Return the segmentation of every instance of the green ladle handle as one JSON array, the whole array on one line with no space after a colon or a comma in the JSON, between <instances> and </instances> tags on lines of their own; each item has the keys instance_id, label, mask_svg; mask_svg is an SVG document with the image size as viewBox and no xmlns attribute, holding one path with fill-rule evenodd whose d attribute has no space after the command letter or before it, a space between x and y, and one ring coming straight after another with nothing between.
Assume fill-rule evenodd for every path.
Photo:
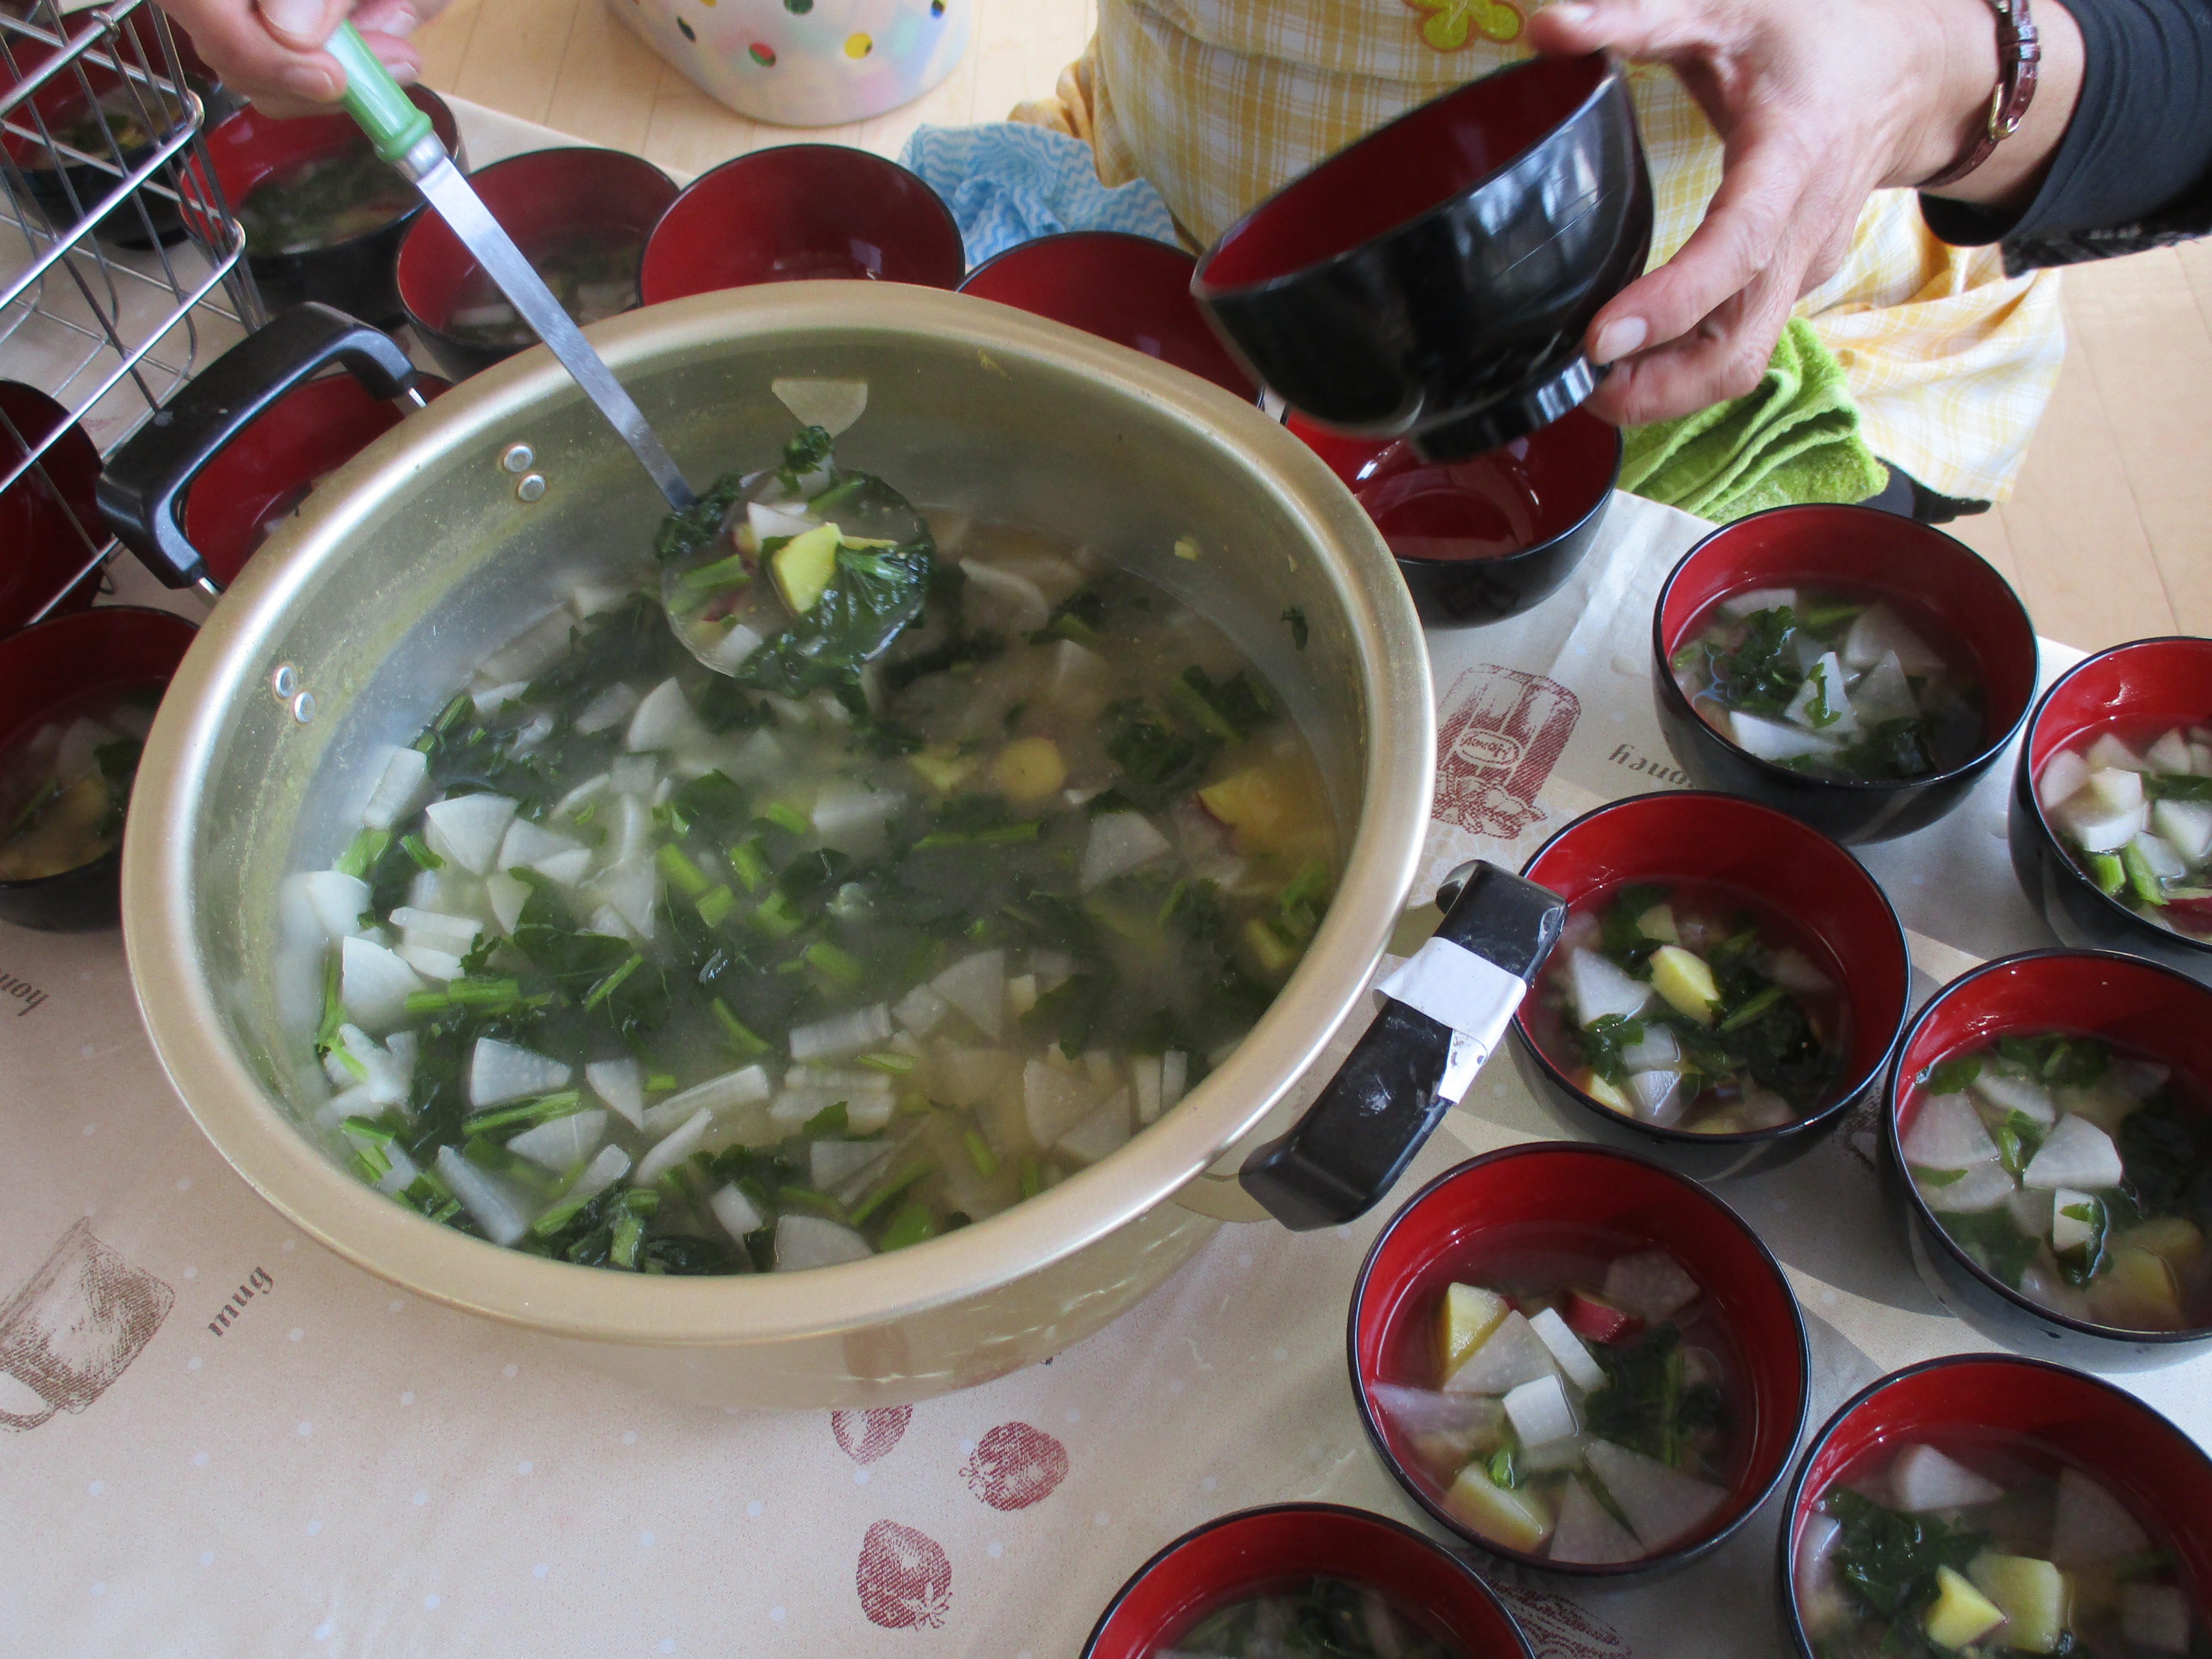
<instances>
[{"instance_id":1,"label":"green ladle handle","mask_svg":"<svg viewBox=\"0 0 2212 1659\"><path fill-rule=\"evenodd\" d=\"M337 60L346 76L343 105L370 138L378 157L387 162L397 162L433 131L431 118L409 99L402 88L372 52L355 26L348 21L325 43L325 49Z\"/></svg>"}]
</instances>

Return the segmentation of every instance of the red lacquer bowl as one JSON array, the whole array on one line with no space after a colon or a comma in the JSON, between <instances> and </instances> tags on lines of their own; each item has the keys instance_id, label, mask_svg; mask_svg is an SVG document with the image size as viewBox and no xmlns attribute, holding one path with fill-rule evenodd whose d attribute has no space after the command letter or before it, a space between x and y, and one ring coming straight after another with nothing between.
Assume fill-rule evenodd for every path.
<instances>
[{"instance_id":1,"label":"red lacquer bowl","mask_svg":"<svg viewBox=\"0 0 2212 1659\"><path fill-rule=\"evenodd\" d=\"M1083 1651L1084 1659L1144 1659L1162 1649L1193 1621L1219 1607L1310 1574L1343 1577L1370 1585L1399 1605L1426 1618L1468 1659L1529 1659L1530 1650L1514 1619L1480 1577L1449 1552L1398 1522L1364 1510L1331 1504L1295 1504L1248 1510L1206 1522L1170 1544L1137 1571L1107 1606Z\"/></svg>"},{"instance_id":2,"label":"red lacquer bowl","mask_svg":"<svg viewBox=\"0 0 2212 1659\"><path fill-rule=\"evenodd\" d=\"M58 708L80 696L171 678L197 633L192 623L167 611L130 606L105 606L48 620L0 640L0 748L13 744ZM44 931L81 931L114 925L118 915L120 848L75 869L34 879L0 882L0 920Z\"/></svg>"},{"instance_id":3,"label":"red lacquer bowl","mask_svg":"<svg viewBox=\"0 0 2212 1659\"><path fill-rule=\"evenodd\" d=\"M1483 1556L1564 1580L1619 1579L1673 1570L1708 1554L1741 1526L1784 1478L1807 1418L1809 1358L1802 1318L1778 1264L1757 1236L1729 1206L1698 1185L1636 1155L1605 1147L1542 1142L1504 1149L1455 1167L1424 1188L1383 1228L1355 1281L1347 1332L1352 1389L1370 1439L1389 1470L1425 1510ZM1729 1500L1703 1532L1668 1551L1632 1563L1565 1565L1508 1548L1468 1528L1447 1510L1397 1430L1375 1405L1370 1390L1377 1382L1431 1388L1436 1359L1427 1327L1446 1285L1455 1280L1480 1281L1491 1249L1525 1249L1530 1232L1555 1228L1577 1248L1594 1232L1627 1250L1663 1245L1697 1280L1734 1343L1741 1367L1729 1406L1737 1425L1737 1465Z\"/></svg>"},{"instance_id":4,"label":"red lacquer bowl","mask_svg":"<svg viewBox=\"0 0 2212 1659\"><path fill-rule=\"evenodd\" d=\"M1505 619L1534 607L1563 586L1592 547L1618 479L1624 452L1620 432L1577 408L1548 425L1494 450L1455 462L1425 462L1404 441L1382 442L1333 433L1295 415L1286 423L1353 490L1389 546L1425 624L1431 628L1478 625Z\"/></svg>"},{"instance_id":5,"label":"red lacquer bowl","mask_svg":"<svg viewBox=\"0 0 2212 1659\"><path fill-rule=\"evenodd\" d=\"M471 184L492 215L528 258L565 239L582 234L638 240L641 245L676 197L677 186L659 168L635 155L608 149L568 148L529 152L491 164L471 174ZM398 290L406 317L445 373L459 380L525 348L485 345L448 333L454 313L481 267L442 218L429 214L414 222L401 246L395 270ZM634 268L629 305L638 304Z\"/></svg>"},{"instance_id":6,"label":"red lacquer bowl","mask_svg":"<svg viewBox=\"0 0 2212 1659\"><path fill-rule=\"evenodd\" d=\"M316 483L399 422L405 412L398 405L373 398L352 374L341 372L308 381L283 398L219 451L194 480L184 500L185 537L204 558L210 578L227 588L265 538L272 520L292 512ZM427 399L447 390L446 382L422 374L415 384Z\"/></svg>"},{"instance_id":7,"label":"red lacquer bowl","mask_svg":"<svg viewBox=\"0 0 2212 1659\"><path fill-rule=\"evenodd\" d=\"M1786 1500L1778 1558L1781 1600L1800 1659L1819 1659L1804 1627L1793 1565L1806 1525L1834 1480L1859 1458L1886 1444L1997 1431L2029 1437L2105 1484L2172 1550L2201 1622L2212 1622L2212 1533L2203 1523L2212 1510L2212 1461L2176 1425L2120 1389L2058 1365L2008 1356L1957 1355L1932 1359L1881 1377L1844 1406L1818 1433Z\"/></svg>"},{"instance_id":8,"label":"red lacquer bowl","mask_svg":"<svg viewBox=\"0 0 2212 1659\"><path fill-rule=\"evenodd\" d=\"M93 605L100 580L94 563L108 535L94 494L102 467L98 450L58 404L41 392L15 381L0 381L0 482L13 477L0 493L0 635L22 628L44 610L49 617L82 611ZM64 426L34 467L22 468L26 455Z\"/></svg>"},{"instance_id":9,"label":"red lacquer bowl","mask_svg":"<svg viewBox=\"0 0 2212 1659\"><path fill-rule=\"evenodd\" d=\"M1877 1089L1909 1010L1911 970L1902 930L1882 889L1849 852L1796 819L1767 807L1721 794L1685 790L1633 797L1595 810L1565 826L1534 855L1521 873L1573 903L1604 886L1627 881L1668 879L1721 884L1741 890L1794 922L1826 948L1827 969L1839 979L1850 1018L1844 1060L1825 1105L1803 1118L1775 1127L1733 1134L1711 1134L1638 1122L1589 1098L1535 1040L1526 1004L1510 1028L1513 1061L1531 1091L1568 1132L1649 1153L1683 1173L1708 1181L1767 1170L1802 1156Z\"/></svg>"},{"instance_id":10,"label":"red lacquer bowl","mask_svg":"<svg viewBox=\"0 0 2212 1659\"><path fill-rule=\"evenodd\" d=\"M1929 1067L2010 1033L2034 1035L2056 1030L2098 1036L2166 1062L2185 1084L2180 1096L2201 1115L2212 1112L2212 989L2170 969L2117 953L2056 951L2029 952L1987 963L1945 987L1915 1018L1900 1046L1884 1119L1885 1180L1893 1198L1908 1216L1909 1241L1918 1270L1940 1297L1984 1335L2008 1346L2100 1370L2124 1371L2172 1364L2212 1351L2212 1325L2171 1332L2136 1332L2080 1320L2042 1308L1981 1267L1943 1230L1905 1166L1901 1142L1926 1097L1918 1081Z\"/></svg>"},{"instance_id":11,"label":"red lacquer bowl","mask_svg":"<svg viewBox=\"0 0 2212 1659\"><path fill-rule=\"evenodd\" d=\"M966 267L963 243L950 210L924 181L903 167L868 152L828 144L793 144L754 152L721 164L686 185L661 218L647 243L641 274L643 301L649 305L700 293L777 281L833 278L894 281L946 289L957 288Z\"/></svg>"},{"instance_id":12,"label":"red lacquer bowl","mask_svg":"<svg viewBox=\"0 0 2212 1659\"><path fill-rule=\"evenodd\" d=\"M2121 951L2159 961L2212 984L2212 943L2180 935L2157 925L2105 895L2074 861L2045 817L2035 792L2035 780L2053 753L2115 722L2125 727L2139 721L2198 726L2212 724L2212 639L2170 635L2124 643L2085 659L2057 680L2037 708L2021 749L2008 813L2008 842L2017 878L2030 902L2063 944Z\"/></svg>"},{"instance_id":13,"label":"red lacquer bowl","mask_svg":"<svg viewBox=\"0 0 2212 1659\"><path fill-rule=\"evenodd\" d=\"M1212 332L1189 293L1194 257L1156 239L1117 232L1085 231L1041 237L1007 249L969 271L958 290L1059 321L1188 370L1246 399L1256 399L1258 390Z\"/></svg>"},{"instance_id":14,"label":"red lacquer bowl","mask_svg":"<svg viewBox=\"0 0 2212 1659\"><path fill-rule=\"evenodd\" d=\"M1893 838L1923 827L1954 808L2012 740L2027 716L2038 679L2038 642L2028 614L2003 578L1962 543L1902 516L1862 506L1802 505L1752 514L1715 531L1685 555L1661 590L1654 617L1654 682L1659 721L1674 757L1699 786L1738 794L1785 811L1844 842ZM1826 581L1883 588L1931 614L1970 653L1984 699L1982 744L1966 761L1948 770L1902 781L1856 782L1816 778L1752 756L1709 726L1692 708L1671 672L1671 659L1709 604L1746 587L1791 586Z\"/></svg>"}]
</instances>

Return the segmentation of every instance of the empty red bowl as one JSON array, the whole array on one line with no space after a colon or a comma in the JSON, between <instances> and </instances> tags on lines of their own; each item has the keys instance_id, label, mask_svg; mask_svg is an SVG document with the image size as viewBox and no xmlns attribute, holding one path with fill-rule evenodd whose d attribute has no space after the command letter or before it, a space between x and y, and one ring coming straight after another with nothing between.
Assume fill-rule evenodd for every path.
<instances>
[{"instance_id":1,"label":"empty red bowl","mask_svg":"<svg viewBox=\"0 0 2212 1659\"><path fill-rule=\"evenodd\" d=\"M1157 239L1117 232L1083 231L1041 237L1007 249L971 270L958 290L1061 322L1189 371L1249 400L1257 398L1257 389L1212 333L1189 294L1194 258Z\"/></svg>"},{"instance_id":2,"label":"empty red bowl","mask_svg":"<svg viewBox=\"0 0 2212 1659\"><path fill-rule=\"evenodd\" d=\"M170 678L197 633L191 623L167 611L130 606L106 606L46 620L0 640L0 750L11 746L63 706L86 696ZM33 879L0 882L0 920L44 931L77 931L112 926L118 914L120 848L74 869Z\"/></svg>"},{"instance_id":3,"label":"empty red bowl","mask_svg":"<svg viewBox=\"0 0 2212 1659\"><path fill-rule=\"evenodd\" d=\"M1496 449L1454 462L1425 462L1403 441L1381 442L1331 432L1295 415L1286 422L1352 489L1389 544L1425 624L1444 628L1484 624L1517 615L1541 602L1564 584L1592 548L1623 464L1623 441L1620 431L1577 408L1550 424Z\"/></svg>"},{"instance_id":4,"label":"empty red bowl","mask_svg":"<svg viewBox=\"0 0 2212 1659\"><path fill-rule=\"evenodd\" d=\"M1636 880L1710 883L1745 894L1809 935L1840 985L1849 1016L1843 1064L1824 1105L1803 1118L1774 1127L1732 1134L1710 1134L1634 1121L1589 1098L1536 1040L1526 1002L1510 1030L1515 1066L1535 1097L1567 1131L1644 1152L1699 1180L1728 1178L1775 1167L1802 1155L1876 1091L1910 1007L1911 966L1902 930L1881 886L1846 850L1803 823L1775 810L1727 795L1683 790L1629 798L1596 809L1565 826L1532 857L1521 873L1574 904L1602 888Z\"/></svg>"},{"instance_id":5,"label":"empty red bowl","mask_svg":"<svg viewBox=\"0 0 2212 1659\"><path fill-rule=\"evenodd\" d=\"M14 381L0 381L0 545L8 550L0 562L0 635L23 627L43 611L51 616L85 610L99 592L99 573L92 567L107 536L94 494L102 466L97 449L58 404L42 392ZM25 459L46 445L38 462L26 467Z\"/></svg>"},{"instance_id":6,"label":"empty red bowl","mask_svg":"<svg viewBox=\"0 0 2212 1659\"><path fill-rule=\"evenodd\" d=\"M1541 1142L1508 1148L1462 1164L1427 1184L1383 1227L1355 1280L1348 1325L1348 1356L1354 1395L1370 1439L1388 1468L1421 1507L1482 1555L1560 1578L1612 1580L1670 1570L1709 1554L1747 1520L1784 1477L1804 1424L1808 1400L1808 1351L1802 1316L1780 1267L1762 1242L1730 1207L1701 1187L1647 1159L1608 1147ZM1434 1349L1434 1315L1448 1284L1480 1281L1498 1256L1554 1249L1628 1251L1662 1246L1694 1277L1734 1348L1735 1386L1728 1400L1737 1425L1734 1479L1728 1501L1701 1531L1674 1548L1636 1562L1567 1565L1508 1548L1469 1528L1443 1505L1435 1483L1419 1471L1413 1449L1374 1401L1377 1382L1432 1389L1441 1362Z\"/></svg>"},{"instance_id":7,"label":"empty red bowl","mask_svg":"<svg viewBox=\"0 0 2212 1659\"><path fill-rule=\"evenodd\" d=\"M1795 1566L1808 1522L1833 1482L1867 1454L1902 1442L1987 1441L1994 1436L2020 1436L2039 1443L2055 1465L2074 1465L2106 1486L2172 1554L2201 1622L2212 1622L2212 1533L2203 1523L2212 1510L2212 1460L2179 1428L2134 1397L2107 1383L2057 1365L2010 1356L1957 1355L1932 1359L1881 1377L1844 1406L1817 1434L1786 1500L1779 1553L1780 1597L1800 1659L1820 1659L1807 1631Z\"/></svg>"},{"instance_id":8,"label":"empty red bowl","mask_svg":"<svg viewBox=\"0 0 2212 1659\"><path fill-rule=\"evenodd\" d=\"M492 215L534 264L589 252L608 261L605 283L623 285L623 310L639 304L637 278L645 240L678 191L662 171L638 157L610 149L566 148L526 153L492 164L471 174L471 184ZM396 269L397 288L407 319L443 371L458 380L523 349L535 337L511 344L491 344L453 333L457 311L485 298L480 265L442 218L428 214L413 222L400 247ZM633 245L632 257L615 262L611 252Z\"/></svg>"},{"instance_id":9,"label":"empty red bowl","mask_svg":"<svg viewBox=\"0 0 2212 1659\"><path fill-rule=\"evenodd\" d=\"M185 497L183 520L186 538L203 557L209 578L226 588L279 521L291 514L317 483L404 419L401 406L373 397L351 374L341 372L307 382L284 396L219 451L193 481ZM446 383L424 374L415 384L427 398L447 390Z\"/></svg>"},{"instance_id":10,"label":"empty red bowl","mask_svg":"<svg viewBox=\"0 0 2212 1659\"><path fill-rule=\"evenodd\" d=\"M1395 1604L1424 1618L1467 1659L1527 1659L1531 1651L1515 1620L1478 1575L1446 1550L1405 1526L1367 1511L1326 1504L1291 1504L1248 1510L1206 1522L1167 1546L1133 1575L1105 1609L1083 1650L1085 1659L1145 1659L1164 1651L1192 1623L1224 1605L1284 1588L1303 1577L1318 1575L1348 1579L1378 1590Z\"/></svg>"},{"instance_id":11,"label":"empty red bowl","mask_svg":"<svg viewBox=\"0 0 2212 1659\"><path fill-rule=\"evenodd\" d=\"M1923 1276L1943 1300L1984 1335L2006 1346L2101 1370L2122 1371L2172 1364L2212 1351L2212 1323L2175 1331L2134 1332L2077 1319L2043 1308L1984 1268L1943 1229L1903 1161L1902 1140L1927 1098L1921 1084L1930 1067L2009 1034L2036 1035L2055 1030L2094 1036L2148 1055L2172 1067L2184 1107L2201 1121L2212 1117L2212 989L2170 969L2134 957L2109 953L2051 951L2025 953L1989 963L1948 985L1922 1009L1904 1037L1890 1089L1884 1127L1885 1183L1907 1216L1910 1247Z\"/></svg>"},{"instance_id":12,"label":"empty red bowl","mask_svg":"<svg viewBox=\"0 0 2212 1659\"><path fill-rule=\"evenodd\" d=\"M2034 782L2052 755L2097 731L2114 726L2130 733L2137 725L2212 725L2212 639L2171 635L2121 644L2083 660L2057 680L2038 706L2020 750L2008 815L2008 841L2016 875L2026 896L2058 938L2069 945L2120 951L2159 961L2212 985L2212 944L2169 931L2105 894L2078 866L2055 834L2037 796Z\"/></svg>"},{"instance_id":13,"label":"empty red bowl","mask_svg":"<svg viewBox=\"0 0 2212 1659\"><path fill-rule=\"evenodd\" d=\"M644 303L654 304L687 295L765 283L815 278L881 279L951 289L960 283L966 264L958 228L945 204L923 180L906 168L872 153L835 145L795 143L754 152L715 167L685 187L662 216L647 243L641 276Z\"/></svg>"},{"instance_id":14,"label":"empty red bowl","mask_svg":"<svg viewBox=\"0 0 2212 1659\"><path fill-rule=\"evenodd\" d=\"M1672 754L1696 782L1778 807L1844 842L1893 838L1925 826L1955 806L2013 738L2026 718L2039 678L2037 636L2026 611L2005 580L1964 544L1925 524L1863 506L1803 505L1773 508L1728 524L1701 540L1679 563L1661 590L1653 620L1654 682L1659 721ZM1671 671L1671 659L1713 602L1738 590L1826 583L1887 591L1910 609L1929 612L1970 657L1983 692L1982 744L1966 761L1948 770L1899 781L1845 782L1817 777L1754 757L1723 736L1693 709Z\"/></svg>"},{"instance_id":15,"label":"empty red bowl","mask_svg":"<svg viewBox=\"0 0 2212 1659\"><path fill-rule=\"evenodd\" d=\"M426 205L418 197L407 210L385 223L341 241L289 252L247 246L247 264L270 313L305 301L318 301L374 325L396 325L403 317L393 276L398 250L410 226ZM209 131L204 140L218 184L234 216L252 191L271 175L313 161L368 151L368 139L351 117L342 112L276 119L249 105ZM409 100L431 117L434 130L459 167L465 167L458 130L449 107L426 87L407 87ZM203 222L193 228L204 241L214 240ZM201 217L188 205L187 223Z\"/></svg>"}]
</instances>

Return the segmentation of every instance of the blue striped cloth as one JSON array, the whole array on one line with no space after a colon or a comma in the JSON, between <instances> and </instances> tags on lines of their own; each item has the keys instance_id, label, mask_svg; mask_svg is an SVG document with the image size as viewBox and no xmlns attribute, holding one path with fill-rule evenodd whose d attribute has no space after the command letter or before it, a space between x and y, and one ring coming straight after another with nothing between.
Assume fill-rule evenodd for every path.
<instances>
[{"instance_id":1,"label":"blue striped cloth","mask_svg":"<svg viewBox=\"0 0 2212 1659\"><path fill-rule=\"evenodd\" d=\"M1069 135L1023 123L993 123L959 127L921 126L910 137L899 159L943 198L957 220L971 267L1020 242L1066 230L1112 230L1144 235L1181 246L1170 214L1157 189L1141 179L1110 189L1099 181L1091 147Z\"/></svg>"}]
</instances>

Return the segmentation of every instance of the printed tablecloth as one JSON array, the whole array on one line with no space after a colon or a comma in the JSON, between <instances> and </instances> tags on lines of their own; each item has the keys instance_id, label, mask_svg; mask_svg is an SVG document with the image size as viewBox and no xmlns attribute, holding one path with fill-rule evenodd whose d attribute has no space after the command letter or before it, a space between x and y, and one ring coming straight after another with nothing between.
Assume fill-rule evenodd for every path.
<instances>
[{"instance_id":1,"label":"printed tablecloth","mask_svg":"<svg viewBox=\"0 0 2212 1659\"><path fill-rule=\"evenodd\" d=\"M1493 1061L1390 1200L1358 1225L1296 1237L1269 1224L1227 1226L1149 1302L1048 1364L910 1409L761 1414L672 1406L574 1366L514 1333L406 1297L301 1239L215 1156L167 1087L139 1026L117 934L48 937L0 927L0 1285L26 1287L0 1314L1 1650L50 1655L284 1656L1048 1656L1073 1655L1115 1587L1163 1543L1198 1522L1253 1503L1321 1498L1420 1519L1371 1456L1354 1413L1342 1358L1346 1297L1369 1240L1405 1193L1468 1154L1552 1133L1504 1059ZM1594 554L1565 592L1511 626L1431 636L1443 750L1428 874L1474 853L1516 866L1542 838L1595 800L1677 784L1650 710L1648 623L1658 580L1705 526L1623 495ZM1868 1124L1857 1121L1788 1170L1723 1188L1784 1262L1812 1328L1815 1424L1881 1370L1983 1343L1933 1301L1879 1207ZM1773 1503L1721 1553L1662 1584L1600 1594L1510 1594L1546 1659L1776 1654ZM1942 824L1866 853L1934 973L2047 939L2015 890L2002 842L2008 759ZM2212 1361L2125 1381L2202 1440L2212 1437ZM2046 646L2046 676L2075 654Z\"/></svg>"}]
</instances>

